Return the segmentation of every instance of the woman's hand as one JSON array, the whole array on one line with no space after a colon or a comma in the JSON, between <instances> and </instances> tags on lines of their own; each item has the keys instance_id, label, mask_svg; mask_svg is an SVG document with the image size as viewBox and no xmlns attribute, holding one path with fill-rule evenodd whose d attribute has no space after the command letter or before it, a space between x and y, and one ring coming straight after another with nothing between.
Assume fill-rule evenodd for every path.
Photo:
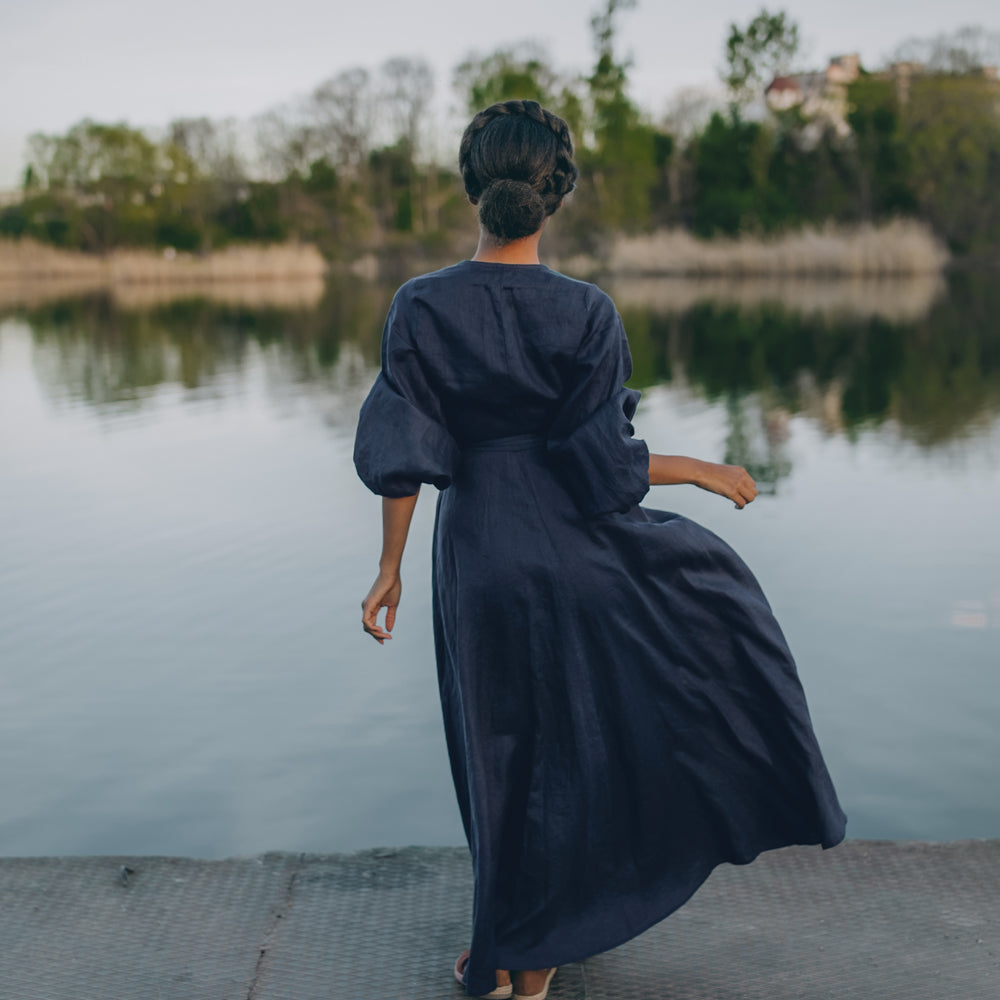
<instances>
[{"instance_id":1,"label":"woman's hand","mask_svg":"<svg viewBox=\"0 0 1000 1000\"><path fill-rule=\"evenodd\" d=\"M363 618L362 619L364 631L383 644L386 639L392 639L390 633L393 628L401 593L401 579L399 573L380 572L362 603ZM387 608L384 629L378 625L377 618L382 607Z\"/></svg>"},{"instance_id":2,"label":"woman's hand","mask_svg":"<svg viewBox=\"0 0 1000 1000\"><path fill-rule=\"evenodd\" d=\"M649 477L650 485L692 484L706 490L726 497L733 501L739 510L758 496L755 481L741 466L712 463L684 456L653 454L649 456Z\"/></svg>"},{"instance_id":3,"label":"woman's hand","mask_svg":"<svg viewBox=\"0 0 1000 1000\"><path fill-rule=\"evenodd\" d=\"M701 488L728 498L733 501L737 509L741 509L756 498L758 493L754 480L744 468L740 466L705 462L699 462L699 468L692 482Z\"/></svg>"},{"instance_id":4,"label":"woman's hand","mask_svg":"<svg viewBox=\"0 0 1000 1000\"><path fill-rule=\"evenodd\" d=\"M401 591L401 582L399 569L412 516L419 494L407 497L395 498L383 497L382 504L383 539L382 555L379 562L379 574L362 604L364 630L381 644L391 637L390 633L394 624ZM382 607L387 608L384 628L379 626L377 618Z\"/></svg>"}]
</instances>

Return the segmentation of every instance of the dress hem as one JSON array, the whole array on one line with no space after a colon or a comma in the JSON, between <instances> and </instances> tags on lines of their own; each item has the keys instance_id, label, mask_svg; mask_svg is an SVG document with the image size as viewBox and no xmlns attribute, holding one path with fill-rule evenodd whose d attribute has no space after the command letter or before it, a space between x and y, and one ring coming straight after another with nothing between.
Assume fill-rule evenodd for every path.
<instances>
[{"instance_id":1,"label":"dress hem","mask_svg":"<svg viewBox=\"0 0 1000 1000\"><path fill-rule=\"evenodd\" d=\"M819 847L825 851L839 845L845 838L842 834L840 839L828 842L792 843L785 842L761 848L757 853L743 860L735 861L722 859L703 869L703 873L683 895L680 901L673 904L664 911L658 911L658 915L632 928L625 934L612 937L606 945L596 949L588 948L584 951L575 950L559 953L540 961L533 955L524 960L527 964L520 966L507 960L501 948L497 953L497 968L508 968L516 970L520 968L549 968L578 963L612 950L641 935L685 906L717 868L725 864L744 866L752 863L765 853L790 847ZM467 996L474 997L482 994L467 992Z\"/></svg>"}]
</instances>

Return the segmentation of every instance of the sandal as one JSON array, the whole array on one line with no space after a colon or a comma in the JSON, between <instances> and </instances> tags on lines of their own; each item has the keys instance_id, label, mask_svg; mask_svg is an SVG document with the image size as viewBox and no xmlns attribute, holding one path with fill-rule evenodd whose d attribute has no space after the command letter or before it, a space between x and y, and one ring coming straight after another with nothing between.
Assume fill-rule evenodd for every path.
<instances>
[{"instance_id":1,"label":"sandal","mask_svg":"<svg viewBox=\"0 0 1000 1000\"><path fill-rule=\"evenodd\" d=\"M481 1000L509 1000L513 994L513 983L499 986L482 997ZM456 961L454 969L454 975L457 982L463 986L466 986L464 977L470 953L468 949L460 955Z\"/></svg>"},{"instance_id":2,"label":"sandal","mask_svg":"<svg viewBox=\"0 0 1000 1000\"><path fill-rule=\"evenodd\" d=\"M513 1000L545 1000L548 994L549 984L557 971L557 967L554 967L549 970L541 991L537 993L529 995L525 995L516 993L513 994Z\"/></svg>"}]
</instances>

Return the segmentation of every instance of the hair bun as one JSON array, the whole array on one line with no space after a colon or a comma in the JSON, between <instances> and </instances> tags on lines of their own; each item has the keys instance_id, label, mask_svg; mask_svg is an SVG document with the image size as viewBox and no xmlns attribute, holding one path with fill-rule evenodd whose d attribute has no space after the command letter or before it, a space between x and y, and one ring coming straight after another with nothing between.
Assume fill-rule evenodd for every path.
<instances>
[{"instance_id":1,"label":"hair bun","mask_svg":"<svg viewBox=\"0 0 1000 1000\"><path fill-rule=\"evenodd\" d=\"M504 241L520 239L531 235L540 229L547 215L545 202L540 194L529 184L523 181L504 178L499 178L491 181L479 197L478 211L480 222L488 232Z\"/></svg>"}]
</instances>

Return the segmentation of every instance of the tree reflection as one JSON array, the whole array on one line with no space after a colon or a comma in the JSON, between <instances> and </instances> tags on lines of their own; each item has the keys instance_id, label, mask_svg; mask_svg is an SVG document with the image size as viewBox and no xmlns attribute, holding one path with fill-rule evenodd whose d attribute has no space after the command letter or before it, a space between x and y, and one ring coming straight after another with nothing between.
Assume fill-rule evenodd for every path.
<instances>
[{"instance_id":1,"label":"tree reflection","mask_svg":"<svg viewBox=\"0 0 1000 1000\"><path fill-rule=\"evenodd\" d=\"M633 383L640 387L680 378L710 400L725 401L729 418L728 459L748 466L766 484L772 484L790 470L775 433L788 414L801 414L815 419L829 432L855 437L862 429L892 422L904 436L928 448L973 432L1000 411L1000 326L994 321L1000 304L1000 287L988 274L958 273L949 278L947 294L938 298L922 316L894 323L879 315L802 314L773 301L741 306L715 298L672 312L664 302L654 311L622 308L636 362Z\"/></svg>"},{"instance_id":2,"label":"tree reflection","mask_svg":"<svg viewBox=\"0 0 1000 1000\"><path fill-rule=\"evenodd\" d=\"M791 472L791 463L784 449L789 437L789 411L780 405L752 404L749 397L731 393L726 401L728 431L724 459L725 463L741 465L746 468L756 481L759 493L776 494L778 481Z\"/></svg>"},{"instance_id":3,"label":"tree reflection","mask_svg":"<svg viewBox=\"0 0 1000 1000\"><path fill-rule=\"evenodd\" d=\"M53 398L81 400L96 407L139 408L158 386L171 384L204 397L221 377L243 373L250 351L263 349L280 371L276 377L293 384L320 381L338 362L344 343L355 345L368 365L377 364L382 324L391 290L359 280L342 279L330 281L318 306L313 308L253 307L199 297L177 299L147 309L121 308L107 292L63 300L20 311L30 326L36 347L35 366L40 381Z\"/></svg>"},{"instance_id":4,"label":"tree reflection","mask_svg":"<svg viewBox=\"0 0 1000 1000\"><path fill-rule=\"evenodd\" d=\"M677 383L725 406L728 417L727 457L749 467L764 487L772 490L791 468L783 447L789 421L796 414L815 420L828 432L854 437L864 429L891 423L906 437L927 448L974 432L1000 410L1000 286L983 273L952 274L945 294L929 298L923 311L803 310L801 295L788 297L794 308L775 299L728 298L714 285L700 302L687 287L674 308L667 293L654 301L630 301L623 288L617 297L632 344L635 386ZM341 393L342 383L331 376L348 344L354 382L369 381L378 362L380 332L393 288L343 276L329 282L317 307L290 304L265 307L188 297L147 308L128 307L103 293L20 309L33 331L37 374L51 397L82 400L97 407L141 407L159 386L172 385L197 396L225 391L224 380L236 378L246 369L249 354L266 356L270 379L291 387L315 383L324 393Z\"/></svg>"}]
</instances>

